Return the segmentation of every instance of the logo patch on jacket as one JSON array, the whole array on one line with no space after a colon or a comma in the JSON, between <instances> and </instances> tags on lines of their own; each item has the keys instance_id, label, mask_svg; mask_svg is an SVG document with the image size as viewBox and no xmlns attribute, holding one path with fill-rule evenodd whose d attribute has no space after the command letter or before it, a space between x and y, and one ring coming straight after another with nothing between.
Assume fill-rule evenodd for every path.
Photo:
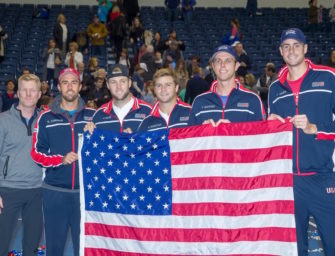
<instances>
[{"instance_id":1,"label":"logo patch on jacket","mask_svg":"<svg viewBox=\"0 0 335 256\"><path fill-rule=\"evenodd\" d=\"M189 116L183 116L185 117L180 117L180 121L188 121L189 120Z\"/></svg>"},{"instance_id":2,"label":"logo patch on jacket","mask_svg":"<svg viewBox=\"0 0 335 256\"><path fill-rule=\"evenodd\" d=\"M139 114L135 114L135 118L138 118L143 119L147 116L144 114L143 114L137 113Z\"/></svg>"},{"instance_id":3,"label":"logo patch on jacket","mask_svg":"<svg viewBox=\"0 0 335 256\"><path fill-rule=\"evenodd\" d=\"M237 107L246 108L250 107L249 106L249 103L245 102L247 103L240 102L238 104L237 102Z\"/></svg>"},{"instance_id":4,"label":"logo patch on jacket","mask_svg":"<svg viewBox=\"0 0 335 256\"><path fill-rule=\"evenodd\" d=\"M313 82L312 85L312 87L320 87L324 86L324 82Z\"/></svg>"}]
</instances>

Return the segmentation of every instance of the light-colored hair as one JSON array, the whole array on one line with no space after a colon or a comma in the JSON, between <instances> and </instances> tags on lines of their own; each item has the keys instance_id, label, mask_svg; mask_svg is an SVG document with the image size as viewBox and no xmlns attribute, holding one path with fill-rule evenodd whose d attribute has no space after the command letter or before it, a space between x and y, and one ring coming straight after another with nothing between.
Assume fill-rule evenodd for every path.
<instances>
[{"instance_id":1,"label":"light-colored hair","mask_svg":"<svg viewBox=\"0 0 335 256\"><path fill-rule=\"evenodd\" d=\"M60 23L61 18L64 18L64 23L66 23L66 18L64 14L59 14L57 18L57 22Z\"/></svg>"},{"instance_id":2,"label":"light-colored hair","mask_svg":"<svg viewBox=\"0 0 335 256\"><path fill-rule=\"evenodd\" d=\"M79 46L78 45L76 42L71 42L69 45L69 47L72 47L76 50L74 51L78 51Z\"/></svg>"},{"instance_id":3,"label":"light-colored hair","mask_svg":"<svg viewBox=\"0 0 335 256\"><path fill-rule=\"evenodd\" d=\"M172 77L175 84L176 85L177 85L177 81L175 76L172 71L167 68L164 68L157 70L153 76L153 84L155 87L157 79L161 77L168 76Z\"/></svg>"},{"instance_id":4,"label":"light-colored hair","mask_svg":"<svg viewBox=\"0 0 335 256\"><path fill-rule=\"evenodd\" d=\"M18 80L18 88L19 90L22 85L22 82L25 81L33 81L35 82L38 89L39 90L41 90L41 83L40 78L33 74L25 74L21 76L20 76Z\"/></svg>"}]
</instances>

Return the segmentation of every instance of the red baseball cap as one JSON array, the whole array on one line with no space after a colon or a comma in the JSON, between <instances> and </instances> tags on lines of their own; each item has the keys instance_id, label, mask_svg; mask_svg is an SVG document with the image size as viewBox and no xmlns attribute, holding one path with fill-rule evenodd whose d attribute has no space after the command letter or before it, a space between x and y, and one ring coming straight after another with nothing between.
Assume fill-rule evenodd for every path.
<instances>
[{"instance_id":1,"label":"red baseball cap","mask_svg":"<svg viewBox=\"0 0 335 256\"><path fill-rule=\"evenodd\" d=\"M71 68L66 68L64 69L60 72L58 77L58 81L60 81L64 75L68 74L72 74L76 76L80 82L80 76L79 72L75 69Z\"/></svg>"}]
</instances>

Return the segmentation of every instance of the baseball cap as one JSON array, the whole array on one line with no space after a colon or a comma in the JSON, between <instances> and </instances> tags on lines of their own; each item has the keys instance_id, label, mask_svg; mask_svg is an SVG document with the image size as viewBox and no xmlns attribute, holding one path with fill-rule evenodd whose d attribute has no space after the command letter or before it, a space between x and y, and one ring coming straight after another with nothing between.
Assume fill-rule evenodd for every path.
<instances>
[{"instance_id":1,"label":"baseball cap","mask_svg":"<svg viewBox=\"0 0 335 256\"><path fill-rule=\"evenodd\" d=\"M124 76L128 77L129 75L129 71L127 67L123 65L119 64L115 64L110 67L107 73L107 79L115 77Z\"/></svg>"},{"instance_id":2,"label":"baseball cap","mask_svg":"<svg viewBox=\"0 0 335 256\"><path fill-rule=\"evenodd\" d=\"M213 54L211 58L213 60L215 58L216 54L220 52L224 52L228 53L234 57L237 62L238 60L238 56L235 50L232 46L226 45L222 45L220 46L215 49Z\"/></svg>"},{"instance_id":3,"label":"baseball cap","mask_svg":"<svg viewBox=\"0 0 335 256\"><path fill-rule=\"evenodd\" d=\"M75 75L78 79L80 82L80 76L79 72L75 69L71 68L66 68L64 69L60 72L58 77L58 81L61 81L62 77L67 74L71 74Z\"/></svg>"},{"instance_id":4,"label":"baseball cap","mask_svg":"<svg viewBox=\"0 0 335 256\"><path fill-rule=\"evenodd\" d=\"M234 47L237 46L240 42L241 41L236 41L230 46Z\"/></svg>"},{"instance_id":5,"label":"baseball cap","mask_svg":"<svg viewBox=\"0 0 335 256\"><path fill-rule=\"evenodd\" d=\"M148 69L146 63L140 63L140 67L147 72L148 72Z\"/></svg>"},{"instance_id":6,"label":"baseball cap","mask_svg":"<svg viewBox=\"0 0 335 256\"><path fill-rule=\"evenodd\" d=\"M296 28L291 28L282 32L280 40L280 44L282 44L285 40L290 39L294 39L305 44L306 43L306 39L304 34L300 29Z\"/></svg>"}]
</instances>

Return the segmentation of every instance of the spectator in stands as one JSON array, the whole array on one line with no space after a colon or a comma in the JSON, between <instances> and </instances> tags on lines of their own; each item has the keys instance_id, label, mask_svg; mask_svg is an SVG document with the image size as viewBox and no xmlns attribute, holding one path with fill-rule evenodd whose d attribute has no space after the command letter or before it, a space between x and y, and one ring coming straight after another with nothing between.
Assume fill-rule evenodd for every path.
<instances>
[{"instance_id":1,"label":"spectator in stands","mask_svg":"<svg viewBox=\"0 0 335 256\"><path fill-rule=\"evenodd\" d=\"M139 7L138 0L123 0L123 5L126 15L128 24L130 27L135 17L139 15L140 10Z\"/></svg>"},{"instance_id":2,"label":"spectator in stands","mask_svg":"<svg viewBox=\"0 0 335 256\"><path fill-rule=\"evenodd\" d=\"M165 0L165 3L164 1L167 11L168 17L168 21L174 22L173 21L177 20L178 16L178 8L180 4L180 0Z\"/></svg>"},{"instance_id":3,"label":"spectator in stands","mask_svg":"<svg viewBox=\"0 0 335 256\"><path fill-rule=\"evenodd\" d=\"M245 76L248 72L249 69L251 69L251 60L247 54L243 47L243 44L239 42L235 42L233 45L237 54L239 59L240 65L237 71L237 75L240 75Z\"/></svg>"},{"instance_id":4,"label":"spectator in stands","mask_svg":"<svg viewBox=\"0 0 335 256\"><path fill-rule=\"evenodd\" d=\"M189 76L186 67L185 61L182 59L181 59L176 63L176 67L174 71L174 75L176 80L176 82L179 86L179 89L180 91L186 88L186 85L189 79Z\"/></svg>"},{"instance_id":5,"label":"spectator in stands","mask_svg":"<svg viewBox=\"0 0 335 256\"><path fill-rule=\"evenodd\" d=\"M77 155L78 141L78 135L82 132L84 127L92 118L94 111L85 107L85 103L79 95L81 85L79 73L75 70L70 68L66 68L60 72L58 82L58 88L60 92L48 109L42 112L39 117L34 129L31 156L35 162L46 168L45 177L43 187L43 209L45 228L46 245L49 256L58 256L63 255L68 233L70 230L73 246L73 255L78 256L79 252L80 228L80 217L79 174L78 153ZM53 125L49 125L51 121Z\"/></svg>"},{"instance_id":6,"label":"spectator in stands","mask_svg":"<svg viewBox=\"0 0 335 256\"><path fill-rule=\"evenodd\" d=\"M135 17L133 21L132 25L130 29L130 42L133 46L135 55L137 56L139 53L140 48L144 43L144 30L141 23L139 18L137 17Z\"/></svg>"},{"instance_id":7,"label":"spectator in stands","mask_svg":"<svg viewBox=\"0 0 335 256\"><path fill-rule=\"evenodd\" d=\"M89 38L86 30L80 30L73 35L72 40L73 41L77 43L79 47L78 50L80 52L86 55L87 53L88 55L88 46Z\"/></svg>"},{"instance_id":8,"label":"spectator in stands","mask_svg":"<svg viewBox=\"0 0 335 256\"><path fill-rule=\"evenodd\" d=\"M241 41L241 36L239 30L240 32L240 24L238 19L236 18L235 18L231 20L231 25L232 29L231 32L225 35L224 36L221 41L222 44L231 45L232 45L237 41Z\"/></svg>"},{"instance_id":9,"label":"spectator in stands","mask_svg":"<svg viewBox=\"0 0 335 256\"><path fill-rule=\"evenodd\" d=\"M194 7L196 4L196 0L182 0L182 8L184 21L188 24L192 21L193 11Z\"/></svg>"},{"instance_id":10,"label":"spectator in stands","mask_svg":"<svg viewBox=\"0 0 335 256\"><path fill-rule=\"evenodd\" d=\"M42 169L30 158L30 151L32 143L32 133L34 129L34 125L38 116L38 111L36 108L36 104L41 95L40 88L40 81L37 76L30 74L19 77L19 85L18 94L19 102L12 106L9 111L4 112L0 116L0 170L2 170L0 177L0 225L1 229L0 234L0 256L8 255L11 239L18 221L18 216L22 217L23 231L22 247L25 255L30 256L36 255L42 232L43 227L42 204Z\"/></svg>"},{"instance_id":11,"label":"spectator in stands","mask_svg":"<svg viewBox=\"0 0 335 256\"><path fill-rule=\"evenodd\" d=\"M15 81L11 79L10 79L6 81L6 91L1 95L2 99L2 111L5 111L10 109L13 104L18 102L18 99L16 89Z\"/></svg>"},{"instance_id":12,"label":"spectator in stands","mask_svg":"<svg viewBox=\"0 0 335 256\"><path fill-rule=\"evenodd\" d=\"M54 38L56 43L56 47L60 49L62 52L63 57L67 51L67 48L70 41L70 32L66 24L66 19L64 15L65 14L59 14L58 16L56 25L54 26L53 35Z\"/></svg>"},{"instance_id":13,"label":"spectator in stands","mask_svg":"<svg viewBox=\"0 0 335 256\"><path fill-rule=\"evenodd\" d=\"M112 0L97 0L98 4L99 7L104 1L106 1L106 5L108 12L112 7L113 5Z\"/></svg>"},{"instance_id":14,"label":"spectator in stands","mask_svg":"<svg viewBox=\"0 0 335 256\"><path fill-rule=\"evenodd\" d=\"M154 37L152 43L153 47L154 45L154 50L155 52L159 51L162 55L163 53L167 48L167 47L164 40L162 40L161 35L159 32L155 32Z\"/></svg>"},{"instance_id":15,"label":"spectator in stands","mask_svg":"<svg viewBox=\"0 0 335 256\"><path fill-rule=\"evenodd\" d=\"M124 45L125 39L127 35L127 25L124 12L122 11L119 16L114 19L110 24L110 29L111 33L110 34L114 42L115 51L117 59L117 61L120 57L121 52ZM117 4L115 7L119 8L118 7Z\"/></svg>"},{"instance_id":16,"label":"spectator in stands","mask_svg":"<svg viewBox=\"0 0 335 256\"><path fill-rule=\"evenodd\" d=\"M161 52L157 51L156 53L155 51L155 65L157 71L159 69L162 68L163 64L163 61Z\"/></svg>"},{"instance_id":17,"label":"spectator in stands","mask_svg":"<svg viewBox=\"0 0 335 256\"><path fill-rule=\"evenodd\" d=\"M82 62L83 62L83 57L82 53L78 51L78 44L75 42L71 42L69 45L69 51L66 55L66 57L64 63L70 68L78 69L77 68L77 63Z\"/></svg>"},{"instance_id":18,"label":"spectator in stands","mask_svg":"<svg viewBox=\"0 0 335 256\"><path fill-rule=\"evenodd\" d=\"M178 46L178 49L182 51L186 50L185 49L185 45L184 42L178 39L177 37L176 30L172 29L171 32L170 32L168 37L165 42L166 47L167 49L172 42L176 42Z\"/></svg>"},{"instance_id":19,"label":"spectator in stands","mask_svg":"<svg viewBox=\"0 0 335 256\"><path fill-rule=\"evenodd\" d=\"M5 46L4 42L8 37L7 33L4 31L1 25L0 23L0 65L2 61L3 61L5 53Z\"/></svg>"},{"instance_id":20,"label":"spectator in stands","mask_svg":"<svg viewBox=\"0 0 335 256\"><path fill-rule=\"evenodd\" d=\"M94 78L99 77L103 78L105 80L107 76L107 73L105 69L104 68L100 68L95 72L94 71L93 76Z\"/></svg>"},{"instance_id":21,"label":"spectator in stands","mask_svg":"<svg viewBox=\"0 0 335 256\"><path fill-rule=\"evenodd\" d=\"M120 16L121 11L119 5L118 6L117 4L113 6L110 10L108 15L109 21L108 23L112 23L118 16ZM111 30L110 31L111 33Z\"/></svg>"},{"instance_id":22,"label":"spectator in stands","mask_svg":"<svg viewBox=\"0 0 335 256\"><path fill-rule=\"evenodd\" d=\"M93 78L93 73L97 71L98 69L98 59L96 57L93 57L89 58L87 65L88 72Z\"/></svg>"},{"instance_id":23,"label":"spectator in stands","mask_svg":"<svg viewBox=\"0 0 335 256\"><path fill-rule=\"evenodd\" d=\"M262 74L258 80L256 84L256 87L259 92L262 102L265 108L266 109L267 109L268 103L268 94L269 86L277 79L277 75L275 71L275 66L273 63L269 62L268 64L267 62L265 69L265 73Z\"/></svg>"},{"instance_id":24,"label":"spectator in stands","mask_svg":"<svg viewBox=\"0 0 335 256\"><path fill-rule=\"evenodd\" d=\"M154 74L156 71L155 61L154 48L151 44L146 47L146 51L142 56L139 62L141 63L145 63L147 68L147 72L144 73L143 77L145 82L149 81L147 80L152 80L152 78Z\"/></svg>"},{"instance_id":25,"label":"spectator in stands","mask_svg":"<svg viewBox=\"0 0 335 256\"><path fill-rule=\"evenodd\" d=\"M190 125L205 124L209 123L215 126L219 125L221 123L253 121L263 121L265 114L260 98L257 94L249 92L245 88L241 87L239 81L235 77L235 73L239 66L238 57L233 47L227 45L223 45L217 48L216 48L212 56L212 66L217 80L213 82L209 91L200 95L194 100L190 117Z\"/></svg>"},{"instance_id":26,"label":"spectator in stands","mask_svg":"<svg viewBox=\"0 0 335 256\"><path fill-rule=\"evenodd\" d=\"M78 64L77 62L77 70L80 76L80 80L82 83L82 87L80 92L80 96L82 97L85 102L87 102L88 95L89 91L91 91L94 85L92 76L85 70L85 66L83 62L79 62Z\"/></svg>"},{"instance_id":27,"label":"spectator in stands","mask_svg":"<svg viewBox=\"0 0 335 256\"><path fill-rule=\"evenodd\" d=\"M181 59L183 59L183 55L181 51L178 49L178 45L176 41L171 41L169 45L169 49L165 50L163 56L163 63L167 62L172 63L172 68L174 69L177 62Z\"/></svg>"},{"instance_id":28,"label":"spectator in stands","mask_svg":"<svg viewBox=\"0 0 335 256\"><path fill-rule=\"evenodd\" d=\"M108 102L110 99L110 94L107 88L105 83L105 79L101 77L96 77L94 80L94 88L89 91L87 98L88 96L88 101L94 101L95 105L99 108L100 107L104 104Z\"/></svg>"},{"instance_id":29,"label":"spectator in stands","mask_svg":"<svg viewBox=\"0 0 335 256\"><path fill-rule=\"evenodd\" d=\"M309 3L308 17L309 31L312 32L316 32L317 28L318 20L318 13L317 0L310 0Z\"/></svg>"},{"instance_id":30,"label":"spectator in stands","mask_svg":"<svg viewBox=\"0 0 335 256\"><path fill-rule=\"evenodd\" d=\"M200 61L200 57L197 55L193 55L195 56L192 56L191 62L187 65L187 69L189 77L191 77L193 73L193 69L198 68L200 68L200 64L199 66Z\"/></svg>"},{"instance_id":31,"label":"spectator in stands","mask_svg":"<svg viewBox=\"0 0 335 256\"><path fill-rule=\"evenodd\" d=\"M141 98L144 94L143 89L144 91L144 78L143 78L145 73L149 71L148 70L147 67L145 63L140 63L135 66L135 71L132 76L132 85L130 89L130 91L133 95L133 96L137 98Z\"/></svg>"},{"instance_id":32,"label":"spectator in stands","mask_svg":"<svg viewBox=\"0 0 335 256\"><path fill-rule=\"evenodd\" d=\"M208 84L206 80L203 79L203 73L202 68L195 68L194 67L192 76L188 81L186 86L185 101L187 103L192 104L195 98L199 95L209 90L210 88L210 84Z\"/></svg>"},{"instance_id":33,"label":"spectator in stands","mask_svg":"<svg viewBox=\"0 0 335 256\"><path fill-rule=\"evenodd\" d=\"M131 65L128 55L128 50L125 48L123 48L121 52L120 58L119 59L118 64L126 66L129 69L131 69Z\"/></svg>"},{"instance_id":34,"label":"spectator in stands","mask_svg":"<svg viewBox=\"0 0 335 256\"><path fill-rule=\"evenodd\" d=\"M245 79L245 87L251 91L252 91L256 93L258 93L256 86L256 80L255 76L251 73L247 73L249 74L246 74Z\"/></svg>"},{"instance_id":35,"label":"spectator in stands","mask_svg":"<svg viewBox=\"0 0 335 256\"><path fill-rule=\"evenodd\" d=\"M206 80L208 84L212 84L215 79L215 75L213 70L212 67L212 61L210 58L208 69L209 72L208 73L205 77L205 81Z\"/></svg>"},{"instance_id":36,"label":"spectator in stands","mask_svg":"<svg viewBox=\"0 0 335 256\"><path fill-rule=\"evenodd\" d=\"M27 74L31 74L31 72L29 68L27 67L23 67L22 70L22 75Z\"/></svg>"},{"instance_id":37,"label":"spectator in stands","mask_svg":"<svg viewBox=\"0 0 335 256\"><path fill-rule=\"evenodd\" d=\"M323 5L320 5L320 6L318 10L318 22L319 24L323 23Z\"/></svg>"},{"instance_id":38,"label":"spectator in stands","mask_svg":"<svg viewBox=\"0 0 335 256\"><path fill-rule=\"evenodd\" d=\"M42 80L44 81L41 81L41 96L37 103L37 108L39 108L40 109L42 105L47 105L49 104L46 104L47 99L49 102L53 96L51 92L50 87L47 81L46 80Z\"/></svg>"},{"instance_id":39,"label":"spectator in stands","mask_svg":"<svg viewBox=\"0 0 335 256\"><path fill-rule=\"evenodd\" d=\"M88 25L87 32L88 35L91 40L91 55L94 56L100 56L102 53L102 49L105 43L105 39L107 35L107 30L105 24L101 23L97 15L94 15L92 23Z\"/></svg>"},{"instance_id":40,"label":"spectator in stands","mask_svg":"<svg viewBox=\"0 0 335 256\"><path fill-rule=\"evenodd\" d=\"M335 50L332 50L329 55L329 59L326 64L326 65L330 67L335 68Z\"/></svg>"},{"instance_id":41,"label":"spectator in stands","mask_svg":"<svg viewBox=\"0 0 335 256\"><path fill-rule=\"evenodd\" d=\"M97 13L100 22L106 24L107 17L108 13L107 0L103 0L99 3L98 10L98 15Z\"/></svg>"},{"instance_id":42,"label":"spectator in stands","mask_svg":"<svg viewBox=\"0 0 335 256\"><path fill-rule=\"evenodd\" d=\"M57 79L59 71L59 66L62 62L61 56L61 52L59 48L56 48L56 43L54 39L50 39L48 45L48 47L44 49L42 56L43 63L44 63L43 67L43 71L42 80L46 80L50 84L52 88L57 86Z\"/></svg>"},{"instance_id":43,"label":"spectator in stands","mask_svg":"<svg viewBox=\"0 0 335 256\"><path fill-rule=\"evenodd\" d=\"M151 80L147 82L145 87L144 89L144 93L143 97L142 97L144 101L150 103L152 106L155 103L156 99L154 95L154 92L153 81Z\"/></svg>"}]
</instances>

